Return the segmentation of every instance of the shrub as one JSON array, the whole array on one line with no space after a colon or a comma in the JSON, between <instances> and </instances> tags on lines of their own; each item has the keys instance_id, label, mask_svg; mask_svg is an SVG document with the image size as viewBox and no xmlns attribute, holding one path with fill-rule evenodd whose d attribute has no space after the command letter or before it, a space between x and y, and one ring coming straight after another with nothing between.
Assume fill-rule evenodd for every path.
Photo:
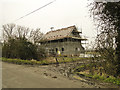
<instances>
[{"instance_id":1,"label":"shrub","mask_svg":"<svg viewBox=\"0 0 120 90\"><path fill-rule=\"evenodd\" d=\"M33 59L40 60L46 57L46 53L44 49L42 48L40 48L40 46L35 45L28 41L26 40L28 39L22 38L17 38L13 39L9 39L6 43L5 41L4 44L2 48L2 56L8 58L19 58L25 60L29 60Z\"/></svg>"}]
</instances>

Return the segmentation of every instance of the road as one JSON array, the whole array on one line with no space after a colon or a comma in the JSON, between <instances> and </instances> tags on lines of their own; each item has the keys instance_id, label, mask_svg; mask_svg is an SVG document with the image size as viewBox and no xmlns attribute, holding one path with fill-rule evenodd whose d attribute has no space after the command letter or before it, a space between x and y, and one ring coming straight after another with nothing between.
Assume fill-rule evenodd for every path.
<instances>
[{"instance_id":1,"label":"road","mask_svg":"<svg viewBox=\"0 0 120 90\"><path fill-rule=\"evenodd\" d=\"M2 88L96 88L96 86L87 84L87 83L72 79L72 80L58 73L51 70L49 70L47 65L45 66L33 66L35 67L31 66L21 65L11 64L3 62L2 63Z\"/></svg>"}]
</instances>

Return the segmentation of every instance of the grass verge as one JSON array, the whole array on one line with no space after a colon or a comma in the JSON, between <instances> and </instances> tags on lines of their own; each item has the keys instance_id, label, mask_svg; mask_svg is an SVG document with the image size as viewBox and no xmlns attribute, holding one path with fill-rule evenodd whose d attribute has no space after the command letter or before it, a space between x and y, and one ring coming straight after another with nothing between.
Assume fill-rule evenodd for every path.
<instances>
[{"instance_id":1,"label":"grass verge","mask_svg":"<svg viewBox=\"0 0 120 90\"><path fill-rule=\"evenodd\" d=\"M20 64L33 65L45 65L52 64L56 64L56 62L55 57L49 57L45 59L40 61L32 60L25 60L19 59L5 58L4 57L0 58L0 60L2 60L4 62L12 63L16 64ZM87 59L91 59L89 58L81 58L77 57L73 58L67 57L57 57L59 63L65 63L78 61ZM53 60L48 60L51 59Z\"/></svg>"},{"instance_id":2,"label":"grass verge","mask_svg":"<svg viewBox=\"0 0 120 90\"><path fill-rule=\"evenodd\" d=\"M2 61L5 62L17 64L21 65L20 64L33 65L43 65L48 64L48 61L41 61L31 60L27 60L17 59L5 58L1 58Z\"/></svg>"}]
</instances>

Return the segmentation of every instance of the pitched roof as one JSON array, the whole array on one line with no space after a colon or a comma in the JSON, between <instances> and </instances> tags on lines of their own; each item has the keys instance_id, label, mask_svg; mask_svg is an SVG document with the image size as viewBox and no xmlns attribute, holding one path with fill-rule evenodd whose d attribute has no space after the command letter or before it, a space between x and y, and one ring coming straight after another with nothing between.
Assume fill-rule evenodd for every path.
<instances>
[{"instance_id":1,"label":"pitched roof","mask_svg":"<svg viewBox=\"0 0 120 90\"><path fill-rule=\"evenodd\" d=\"M69 36L72 31L77 27L74 26L70 26L70 27L59 29L54 31L50 31L45 34L43 38L44 39L49 40L53 40L58 39Z\"/></svg>"},{"instance_id":2,"label":"pitched roof","mask_svg":"<svg viewBox=\"0 0 120 90\"><path fill-rule=\"evenodd\" d=\"M72 26L65 28L59 29L54 31L50 31L45 34L43 38L43 40L52 40L61 39L66 37L70 37L71 32L75 29L76 29L75 25L73 26Z\"/></svg>"}]
</instances>

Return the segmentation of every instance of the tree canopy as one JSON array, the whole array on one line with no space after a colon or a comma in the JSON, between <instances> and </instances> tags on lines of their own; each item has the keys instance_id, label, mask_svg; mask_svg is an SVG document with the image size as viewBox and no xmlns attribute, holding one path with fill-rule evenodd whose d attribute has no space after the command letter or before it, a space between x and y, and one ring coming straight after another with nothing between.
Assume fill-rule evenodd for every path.
<instances>
[{"instance_id":1,"label":"tree canopy","mask_svg":"<svg viewBox=\"0 0 120 90\"><path fill-rule=\"evenodd\" d=\"M24 59L30 59L28 60L33 59L40 60L46 57L45 49L44 51L43 49L43 48L37 44L40 40L41 39L43 34L39 31L41 30L39 29L34 30L26 27L20 26L13 24L7 24L3 25L3 35L4 41L2 49L2 55L3 57L12 58L18 58L22 59L26 60ZM43 51L41 51L42 49Z\"/></svg>"},{"instance_id":2,"label":"tree canopy","mask_svg":"<svg viewBox=\"0 0 120 90\"><path fill-rule=\"evenodd\" d=\"M96 49L100 52L101 56L106 60L106 66L104 66L108 68L109 68L108 72L112 71L116 71L115 74L118 75L120 74L120 59L119 61L120 57L120 2L94 2L91 4L91 8L90 10L94 20L95 20L97 27L98 31L97 40L96 38L97 45ZM114 68L112 67L113 65L114 67ZM113 69L113 70L109 70L112 69ZM107 66L108 64L108 67Z\"/></svg>"}]
</instances>

